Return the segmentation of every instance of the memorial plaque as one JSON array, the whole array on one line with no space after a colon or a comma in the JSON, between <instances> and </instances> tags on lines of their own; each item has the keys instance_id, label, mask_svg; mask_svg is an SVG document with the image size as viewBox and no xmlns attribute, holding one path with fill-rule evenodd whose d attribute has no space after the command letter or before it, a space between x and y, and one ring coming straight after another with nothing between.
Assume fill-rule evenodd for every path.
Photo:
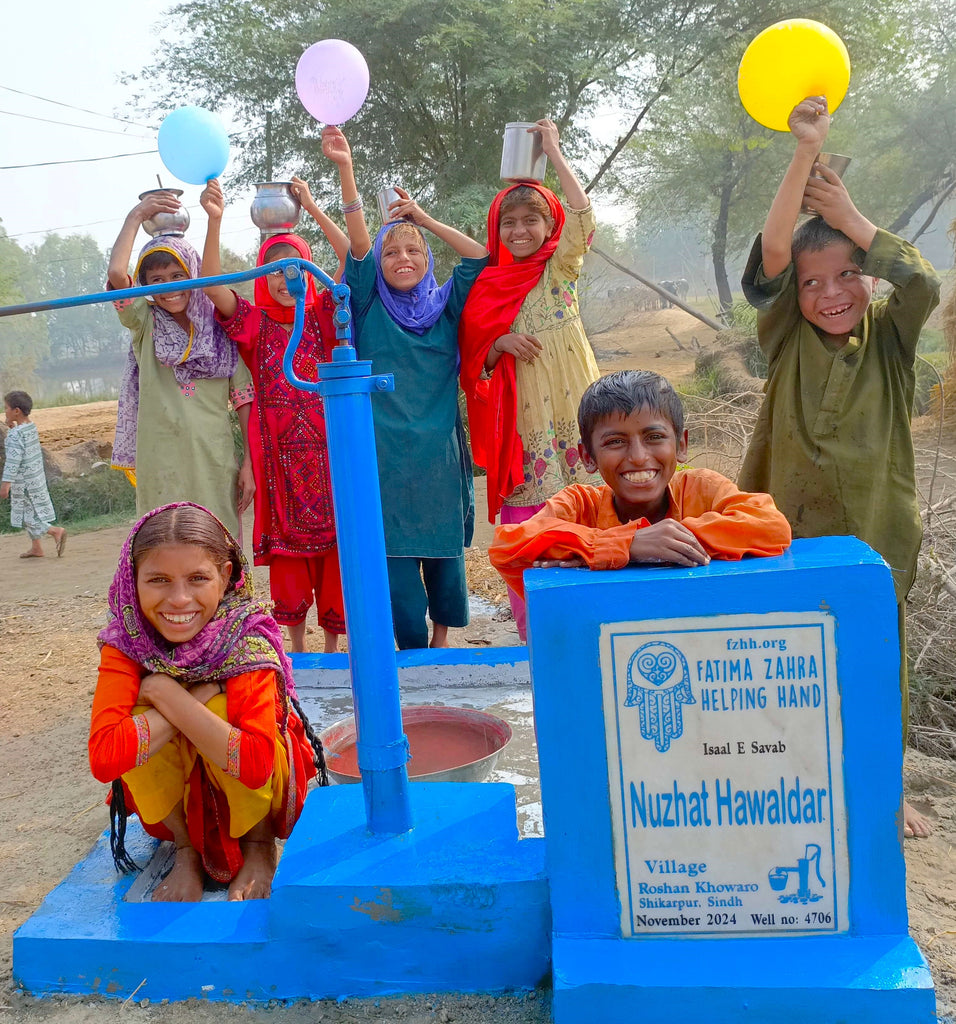
<instances>
[{"instance_id":1,"label":"memorial plaque","mask_svg":"<svg viewBox=\"0 0 956 1024\"><path fill-rule=\"evenodd\" d=\"M848 928L848 864L842 758L843 747L832 616L822 611L754 615L730 615L604 624L601 628L601 674L604 699L615 862L623 936L685 934L844 933Z\"/></svg>"}]
</instances>

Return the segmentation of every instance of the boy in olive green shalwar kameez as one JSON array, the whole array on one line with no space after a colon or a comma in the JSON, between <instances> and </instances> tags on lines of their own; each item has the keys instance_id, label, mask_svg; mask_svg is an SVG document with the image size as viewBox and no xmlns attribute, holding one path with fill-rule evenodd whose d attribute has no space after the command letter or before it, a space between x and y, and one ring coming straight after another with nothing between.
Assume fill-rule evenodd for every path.
<instances>
[{"instance_id":1,"label":"boy in olive green shalwar kameez","mask_svg":"<svg viewBox=\"0 0 956 1024\"><path fill-rule=\"evenodd\" d=\"M915 386L915 354L922 326L939 299L940 281L933 268L910 243L877 228L857 211L839 177L816 161L830 125L825 98L812 96L794 108L789 123L798 146L749 259L742 284L747 300L758 309L758 341L770 364L765 397L738 482L743 490L769 492L791 523L794 537L853 534L873 547L891 567L899 609L904 735L907 715L907 693L904 601L914 579L922 531L917 502L915 463L910 424ZM928 836L930 823L904 802L904 835ZM888 280L895 290L888 298L871 303L874 278ZM793 231L804 202L820 215Z\"/></svg>"}]
</instances>

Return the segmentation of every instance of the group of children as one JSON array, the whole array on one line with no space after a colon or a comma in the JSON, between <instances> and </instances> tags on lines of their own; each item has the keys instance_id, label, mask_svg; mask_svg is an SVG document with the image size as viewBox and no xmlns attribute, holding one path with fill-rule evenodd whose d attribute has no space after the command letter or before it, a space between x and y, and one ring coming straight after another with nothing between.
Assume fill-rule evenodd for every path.
<instances>
[{"instance_id":1,"label":"group of children","mask_svg":"<svg viewBox=\"0 0 956 1024\"><path fill-rule=\"evenodd\" d=\"M633 563L704 565L711 559L780 554L794 537L852 533L874 545L893 570L900 610L913 577L920 534L910 424L918 331L938 299L939 278L911 245L877 229L856 210L838 176L815 162L830 124L824 99L812 97L795 107L790 122L797 148L749 262L743 288L759 311L758 338L770 362L767 394L738 485L713 471L682 468L688 446L680 399L666 380L646 370L599 376L577 309L576 281L595 226L589 201L561 154L553 122L535 125L569 203L537 184L510 186L496 197L488 217L488 248L434 219L403 192L373 242L366 226L346 138L337 127L323 130L323 151L340 171L345 234L317 209L305 183L296 179L298 196L332 242L350 286L358 354L395 373L396 391L373 402L392 604L399 647L427 644L426 608L434 625L431 644L447 644L447 628L468 622L463 555L473 521L472 465L457 407L458 374L467 400L472 453L488 474L488 517L502 516L489 556L508 584L519 623L523 607L522 570L535 564L615 569ZM116 463L136 473L140 518L125 546L110 594L111 622L100 635L102 659L89 741L95 776L113 783L114 850L118 863L129 863L121 842L125 817L134 808L148 831L176 842L176 865L153 899L197 900L206 876L228 883L231 899L267 896L275 866L275 841L294 825L309 778L324 771L320 752L310 747L276 620L289 626L295 650L303 649L305 612L315 598L328 650L344 630L321 401L289 386L280 369L294 305L281 274L257 279L254 304L219 286L119 304L120 316L134 335L118 424ZM159 237L141 252L134 278L149 286L199 275L198 257L182 240ZM310 284L297 374L311 380L333 343L329 300ZM254 560L269 565L275 620L255 601L236 533L240 512L255 497ZM133 237L143 219L176 203L160 193L132 210L110 258L110 286L125 287ZM210 222L201 273L218 274L222 192L212 180L201 197ZM218 431L230 395L247 437L245 464L224 453ZM461 258L449 281L439 286L423 228L450 245ZM282 234L263 243L257 263L311 253L302 238ZM906 804L905 834L927 835L929 825ZM891 297L870 303L876 276L894 285ZM793 231L804 202L819 214ZM182 459L183 434L196 455Z\"/></svg>"}]
</instances>

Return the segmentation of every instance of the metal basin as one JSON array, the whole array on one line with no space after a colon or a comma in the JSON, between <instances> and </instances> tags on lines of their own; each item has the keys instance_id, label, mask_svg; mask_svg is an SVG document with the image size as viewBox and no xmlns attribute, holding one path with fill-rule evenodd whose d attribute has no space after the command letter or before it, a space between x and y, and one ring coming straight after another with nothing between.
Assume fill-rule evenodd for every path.
<instances>
[{"instance_id":1,"label":"metal basin","mask_svg":"<svg viewBox=\"0 0 956 1024\"><path fill-rule=\"evenodd\" d=\"M512 738L512 729L507 722L487 712L443 706L410 706L402 708L403 729L408 738L411 757L407 765L409 780L427 782L453 781L463 782L484 780L494 768L500 752ZM320 734L326 754L330 777L337 783L356 783L361 781L357 760L355 723L350 717L329 727Z\"/></svg>"}]
</instances>

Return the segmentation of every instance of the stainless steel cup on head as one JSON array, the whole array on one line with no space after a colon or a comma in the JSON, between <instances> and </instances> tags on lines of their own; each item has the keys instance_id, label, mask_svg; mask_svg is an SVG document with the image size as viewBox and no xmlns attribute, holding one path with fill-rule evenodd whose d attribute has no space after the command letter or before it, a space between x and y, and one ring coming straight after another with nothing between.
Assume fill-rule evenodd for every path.
<instances>
[{"instance_id":1,"label":"stainless steel cup on head","mask_svg":"<svg viewBox=\"0 0 956 1024\"><path fill-rule=\"evenodd\" d=\"M377 201L380 220L383 225L394 222L406 219L404 218L395 216L389 212L389 206L394 202L402 198L395 187L388 187L380 190L377 194Z\"/></svg>"},{"instance_id":2,"label":"stainless steel cup on head","mask_svg":"<svg viewBox=\"0 0 956 1024\"><path fill-rule=\"evenodd\" d=\"M511 122L506 124L503 136L500 176L503 180L515 183L527 181L543 182L547 166L547 157L542 148L540 133L527 130L536 126L530 122Z\"/></svg>"},{"instance_id":3,"label":"stainless steel cup on head","mask_svg":"<svg viewBox=\"0 0 956 1024\"><path fill-rule=\"evenodd\" d=\"M825 165L842 179L852 159L848 156L821 152L817 157L815 162ZM804 204L801 208L801 212L807 214L815 214L816 212L813 208ZM822 175L811 172L811 177L821 178Z\"/></svg>"}]
</instances>

